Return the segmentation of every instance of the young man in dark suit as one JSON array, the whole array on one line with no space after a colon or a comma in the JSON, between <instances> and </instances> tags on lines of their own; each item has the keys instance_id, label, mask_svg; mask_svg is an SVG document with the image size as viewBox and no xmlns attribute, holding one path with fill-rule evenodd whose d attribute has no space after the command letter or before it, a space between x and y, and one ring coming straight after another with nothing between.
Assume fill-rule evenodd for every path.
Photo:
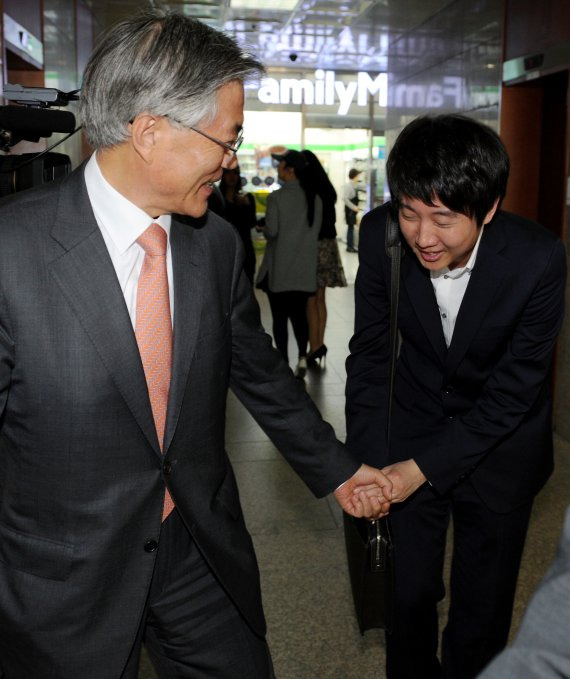
<instances>
[{"instance_id":1,"label":"young man in dark suit","mask_svg":"<svg viewBox=\"0 0 570 679\"><path fill-rule=\"evenodd\" d=\"M335 437L262 329L255 297L243 269L244 255L241 239L231 225L205 210L223 168L235 167L243 122L244 82L263 68L229 37L187 16L153 11L120 22L99 44L87 65L79 104L83 127L96 153L65 180L5 200L0 207L0 671L6 679L135 679L143 639L160 678L268 679L274 675L266 642L257 564L224 442L226 399L229 385L317 496L333 492L344 509L356 515L378 516L388 504L352 490L358 485L377 484L370 492L382 497L392 488L382 473L362 465ZM174 214L199 218L187 224Z\"/></svg>"},{"instance_id":2,"label":"young man in dark suit","mask_svg":"<svg viewBox=\"0 0 570 679\"><path fill-rule=\"evenodd\" d=\"M507 642L517 576L533 499L553 470L549 375L553 351L563 315L566 261L563 245L553 234L537 224L499 209L507 184L509 161L502 142L490 128L460 114L418 118L401 131L386 164L392 202L370 212L362 222L359 270L356 283L356 321L347 364L347 443L367 463L382 466L394 485L391 519L396 559L394 628L387 636L387 679L471 679ZM384 444L386 431L388 343L390 308L390 261L385 252L384 235L388 213L400 222L402 253L398 325L401 342L395 378L389 448ZM447 528L453 519L453 546L449 615L438 658L438 603L445 595L442 574Z\"/></svg>"}]
</instances>

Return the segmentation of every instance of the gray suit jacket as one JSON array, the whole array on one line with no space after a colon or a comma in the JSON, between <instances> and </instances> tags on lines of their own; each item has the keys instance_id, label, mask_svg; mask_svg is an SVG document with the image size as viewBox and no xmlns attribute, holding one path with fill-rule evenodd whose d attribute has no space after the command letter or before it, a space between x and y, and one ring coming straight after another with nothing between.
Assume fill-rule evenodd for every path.
<instances>
[{"instance_id":1,"label":"gray suit jacket","mask_svg":"<svg viewBox=\"0 0 570 679\"><path fill-rule=\"evenodd\" d=\"M513 644L505 650L479 675L479 679L557 679L570 678L570 642L569 638L570 622L570 507L566 513L566 517L562 535L555 560L534 594L525 614L521 627Z\"/></svg>"},{"instance_id":2,"label":"gray suit jacket","mask_svg":"<svg viewBox=\"0 0 570 679\"><path fill-rule=\"evenodd\" d=\"M68 679L111 679L120 675L139 625L157 553L144 550L148 540L159 540L165 481L182 516L209 565L253 629L261 635L265 630L256 560L240 507L235 479L224 446L226 395L230 385L315 494L324 496L354 473L359 464L335 438L264 332L250 285L242 272L243 253L237 231L212 213L202 227L173 220L171 233L174 279L174 338L173 369L165 436L165 456L161 457L144 375L131 322L112 264L90 206L81 167L63 181L4 200L0 208L0 665L8 676Z\"/></svg>"},{"instance_id":3,"label":"gray suit jacket","mask_svg":"<svg viewBox=\"0 0 570 679\"><path fill-rule=\"evenodd\" d=\"M313 225L309 226L307 214L307 202L304 191L297 180L285 182L281 189L269 194L267 198L266 224L264 230L267 240L266 252L259 274L259 281L267 268L269 290L276 293L294 291L315 292L317 288L317 243L322 221L322 202L319 196L315 197Z\"/></svg>"}]
</instances>

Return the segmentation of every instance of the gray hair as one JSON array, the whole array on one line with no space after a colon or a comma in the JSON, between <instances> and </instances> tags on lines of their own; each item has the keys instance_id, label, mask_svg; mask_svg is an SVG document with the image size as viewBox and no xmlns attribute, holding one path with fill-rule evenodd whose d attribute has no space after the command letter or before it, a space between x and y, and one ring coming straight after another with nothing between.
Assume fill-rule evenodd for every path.
<instances>
[{"instance_id":1,"label":"gray hair","mask_svg":"<svg viewBox=\"0 0 570 679\"><path fill-rule=\"evenodd\" d=\"M217 93L220 87L233 81L245 82L261 75L264 69L258 60L244 52L233 38L199 21L178 13L149 10L117 24L107 33L91 55L84 74L79 107L79 116L90 144L96 149L113 146L128 139L128 123L142 112L167 116L185 126L195 126L199 123L213 119L217 112Z\"/></svg>"}]
</instances>

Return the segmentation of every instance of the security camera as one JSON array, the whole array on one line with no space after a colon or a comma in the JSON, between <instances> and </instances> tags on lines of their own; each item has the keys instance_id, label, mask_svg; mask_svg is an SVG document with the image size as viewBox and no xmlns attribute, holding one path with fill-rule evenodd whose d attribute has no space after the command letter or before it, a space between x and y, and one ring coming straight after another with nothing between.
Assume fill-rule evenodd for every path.
<instances>
[{"instance_id":1,"label":"security camera","mask_svg":"<svg viewBox=\"0 0 570 679\"><path fill-rule=\"evenodd\" d=\"M295 52L289 54L289 59L293 62L295 62L297 60L298 56Z\"/></svg>"}]
</instances>

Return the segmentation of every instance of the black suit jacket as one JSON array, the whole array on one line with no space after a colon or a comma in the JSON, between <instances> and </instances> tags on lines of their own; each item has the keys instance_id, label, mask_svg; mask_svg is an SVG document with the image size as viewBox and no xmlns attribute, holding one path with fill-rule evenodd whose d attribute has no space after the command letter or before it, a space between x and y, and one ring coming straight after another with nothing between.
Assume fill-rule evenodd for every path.
<instances>
[{"instance_id":1,"label":"black suit jacket","mask_svg":"<svg viewBox=\"0 0 570 679\"><path fill-rule=\"evenodd\" d=\"M238 234L230 225L211 213L202 229L173 220L171 232L174 284L174 336L173 367L165 434L165 455L161 455L142 367L130 318L109 255L91 209L81 168L62 181L3 201L0 211L0 663L7 676L70 679L118 678L129 654L141 617L157 553L144 550L149 540L159 540L165 482L205 559L253 629L261 635L265 630L256 560L241 510L235 479L224 446L226 393L230 386L317 496L324 496L353 474L359 464L340 444L264 333L251 286L242 272L243 252Z\"/></svg>"},{"instance_id":2,"label":"black suit jacket","mask_svg":"<svg viewBox=\"0 0 570 679\"><path fill-rule=\"evenodd\" d=\"M386 422L390 268L384 245L387 206L381 206L365 216L360 227L360 262L356 284L356 321L347 364L347 442L362 460L380 467L390 462L414 458L436 491L443 493L469 476L481 499L494 511L505 512L534 496L552 471L551 399L548 379L554 345L563 318L566 263L563 245L554 235L531 221L500 211L484 230L476 261L459 313L450 347L446 346L431 276L405 244L403 248L398 325L402 340L395 380L389 457L385 441Z\"/></svg>"}]
</instances>

